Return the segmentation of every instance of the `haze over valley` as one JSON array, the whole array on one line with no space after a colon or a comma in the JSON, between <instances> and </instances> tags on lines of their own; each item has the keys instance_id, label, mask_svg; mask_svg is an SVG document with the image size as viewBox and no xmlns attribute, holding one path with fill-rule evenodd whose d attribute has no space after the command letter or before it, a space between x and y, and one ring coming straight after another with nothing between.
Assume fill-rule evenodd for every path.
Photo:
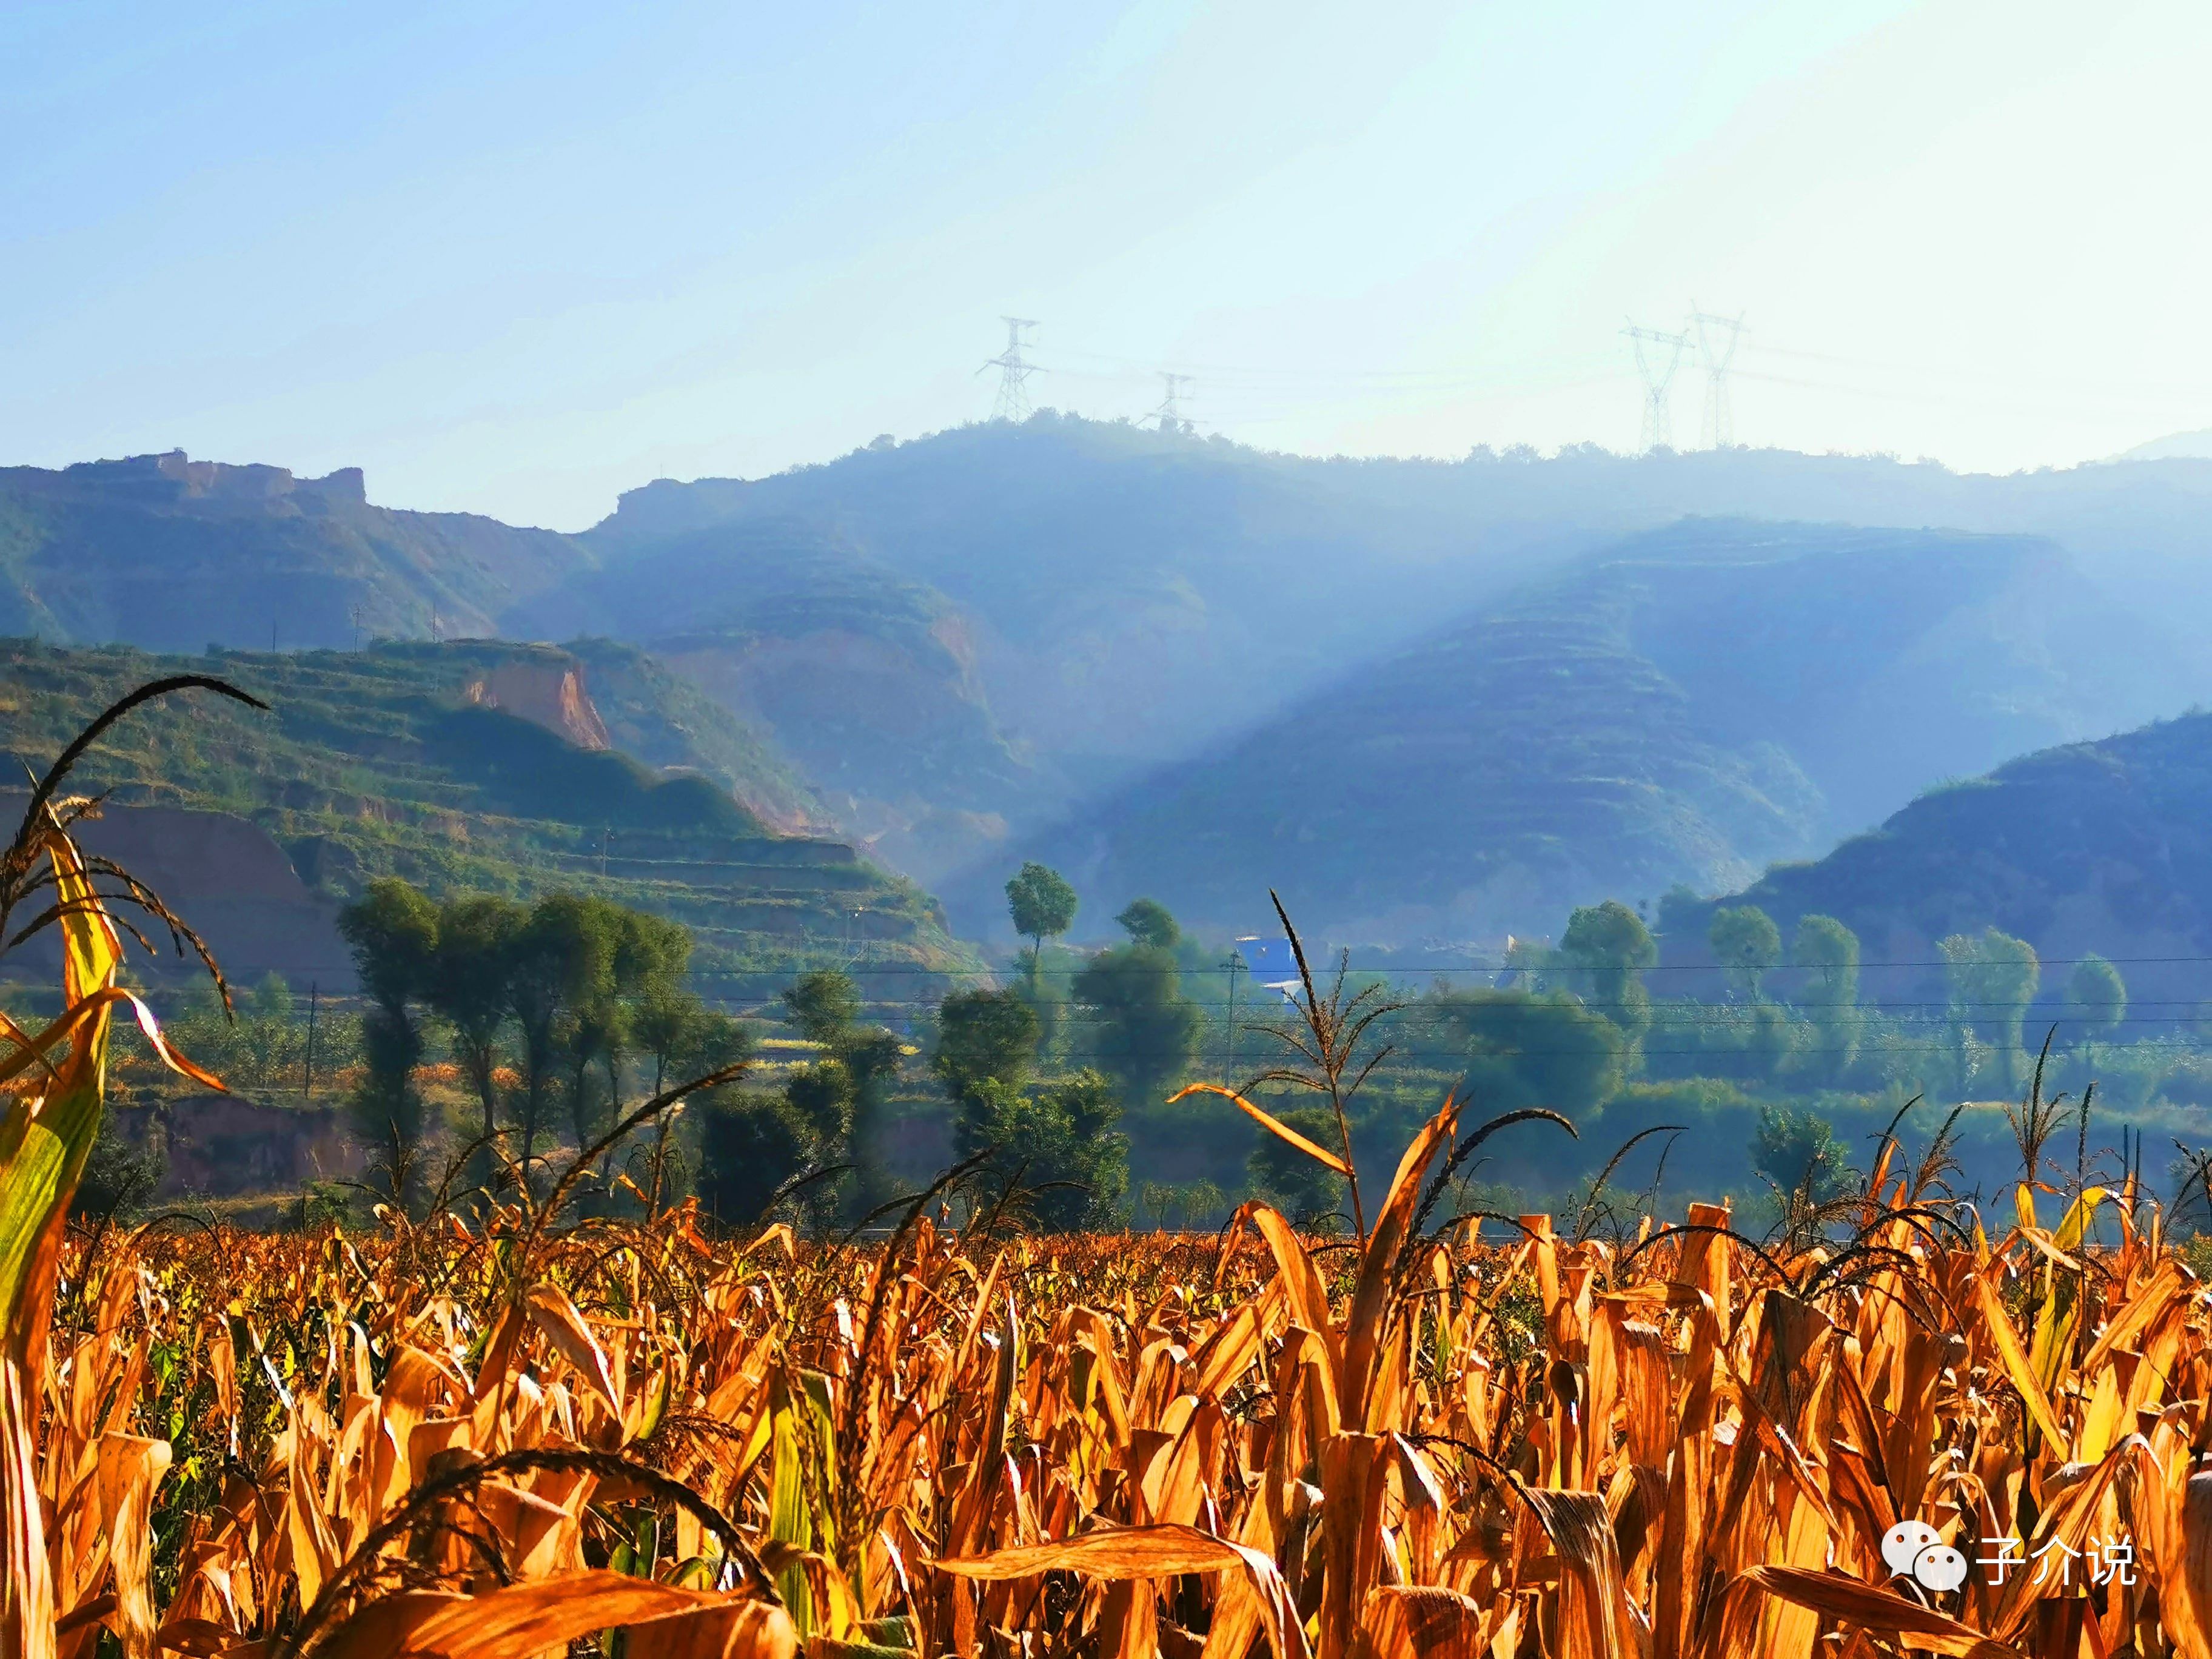
<instances>
[{"instance_id":1,"label":"haze over valley","mask_svg":"<svg viewBox=\"0 0 2212 1659\"><path fill-rule=\"evenodd\" d=\"M10 527L0 625L52 645L127 643L155 651L348 651L373 640L507 636L567 647L589 692L609 693L606 641L636 648L752 744L769 769L737 789L763 823L842 838L942 895L963 932L1002 938L996 887L1024 857L1064 865L1107 896L1155 895L1212 932L1252 932L1276 887L1325 940L1474 951L1551 929L1577 902L1743 887L1772 860L1812 858L1934 787L2052 744L2100 737L2191 708L2212 682L2205 461L2142 461L1995 478L1873 459L1738 451L1626 458L1590 451L1453 461L1316 460L1050 413L875 447L783 476L642 485L580 536L371 504L358 473L301 481L273 468L165 457L0 473L0 520Z\"/></svg>"}]
</instances>

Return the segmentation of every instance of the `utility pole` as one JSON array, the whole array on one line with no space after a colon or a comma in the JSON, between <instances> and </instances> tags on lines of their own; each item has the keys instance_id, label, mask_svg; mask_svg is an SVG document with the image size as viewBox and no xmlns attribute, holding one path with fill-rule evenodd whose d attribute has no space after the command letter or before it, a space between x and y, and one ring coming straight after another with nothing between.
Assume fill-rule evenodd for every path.
<instances>
[{"instance_id":1,"label":"utility pole","mask_svg":"<svg viewBox=\"0 0 2212 1659\"><path fill-rule=\"evenodd\" d=\"M311 980L309 1018L303 1082L303 1099L311 1099L316 1041L319 987L316 981Z\"/></svg>"},{"instance_id":2,"label":"utility pole","mask_svg":"<svg viewBox=\"0 0 2212 1659\"><path fill-rule=\"evenodd\" d=\"M1668 390L1690 340L1687 330L1674 335L1632 324L1622 331L1632 343L1636 363L1644 391L1641 442L1644 453L1673 447L1668 403Z\"/></svg>"},{"instance_id":3,"label":"utility pole","mask_svg":"<svg viewBox=\"0 0 2212 1659\"><path fill-rule=\"evenodd\" d=\"M1224 1074L1232 1087L1236 1086L1237 1013L1237 975L1249 969L1241 955L1232 948L1223 964L1229 976L1226 1063Z\"/></svg>"},{"instance_id":4,"label":"utility pole","mask_svg":"<svg viewBox=\"0 0 2212 1659\"><path fill-rule=\"evenodd\" d=\"M1191 423L1181 415L1180 400L1183 389L1190 384L1192 376L1159 371L1158 377L1164 386L1162 403L1150 413L1157 422L1158 430L1164 433L1179 433L1189 431Z\"/></svg>"},{"instance_id":5,"label":"utility pole","mask_svg":"<svg viewBox=\"0 0 2212 1659\"><path fill-rule=\"evenodd\" d=\"M1692 322L1707 380L1702 434L1703 447L1714 450L1733 447L1731 409L1729 398L1727 377L1743 325L1743 313L1730 318L1702 312L1692 304Z\"/></svg>"},{"instance_id":6,"label":"utility pole","mask_svg":"<svg viewBox=\"0 0 2212 1659\"><path fill-rule=\"evenodd\" d=\"M352 626L354 636L354 648L356 653L362 648L363 618L362 606L356 603L349 607L349 617Z\"/></svg>"},{"instance_id":7,"label":"utility pole","mask_svg":"<svg viewBox=\"0 0 2212 1659\"><path fill-rule=\"evenodd\" d=\"M1001 372L992 417L994 421L1020 421L1028 418L1032 408L1025 383L1030 375L1044 371L1024 358L1024 331L1039 326L1036 320L1002 316L1008 328L1008 343L1002 355L987 361L976 373L996 367Z\"/></svg>"},{"instance_id":8,"label":"utility pole","mask_svg":"<svg viewBox=\"0 0 2212 1659\"><path fill-rule=\"evenodd\" d=\"M608 854L611 832L611 826L603 826L600 873L603 882L606 879L608 872Z\"/></svg>"}]
</instances>

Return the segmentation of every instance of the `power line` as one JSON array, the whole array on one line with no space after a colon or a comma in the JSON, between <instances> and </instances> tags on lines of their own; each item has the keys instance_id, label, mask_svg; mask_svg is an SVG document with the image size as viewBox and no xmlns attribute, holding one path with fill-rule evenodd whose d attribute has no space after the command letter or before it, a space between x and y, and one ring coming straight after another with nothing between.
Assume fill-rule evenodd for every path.
<instances>
[{"instance_id":1,"label":"power line","mask_svg":"<svg viewBox=\"0 0 2212 1659\"><path fill-rule=\"evenodd\" d=\"M1030 375L1045 371L1025 360L1024 331L1039 326L1036 320L1001 316L1008 329L1008 344L1000 356L987 361L977 371L978 374L993 367L1001 370L992 418L998 421L1024 421L1033 410L1025 383Z\"/></svg>"},{"instance_id":2,"label":"power line","mask_svg":"<svg viewBox=\"0 0 2212 1659\"><path fill-rule=\"evenodd\" d=\"M1532 969L1498 965L1410 966L1401 963L1367 964L1351 963L1346 972L1425 978L1459 975L1497 975L1508 972L1554 974L1594 971L1570 967ZM2129 957L2101 955L2094 957L2118 966L2205 964L2212 962L2212 955ZM1711 974L1726 971L1721 963L1677 963L1601 971L1638 974L1686 973ZM875 974L903 973L951 977L964 970L908 963L871 964L865 970ZM1861 962L1861 969L1946 968L1954 964L1937 959ZM690 969L694 975L750 975L788 970L777 968ZM230 962L225 970L232 974L281 970L288 965ZM1191 974L1223 972L1222 969L1145 968L1139 966L1124 971ZM2091 957L2039 957L2041 967L2072 965ZM2140 1000L2130 994L2131 1006L2179 1006L2175 1000ZM1948 1003L1863 1003L1859 1006L1953 1006ZM694 927L693 931L752 934L763 930ZM1803 971L1784 964L1776 972ZM1334 975L1336 964L1330 963L1326 974ZM1328 976L1317 970L1316 979Z\"/></svg>"}]
</instances>

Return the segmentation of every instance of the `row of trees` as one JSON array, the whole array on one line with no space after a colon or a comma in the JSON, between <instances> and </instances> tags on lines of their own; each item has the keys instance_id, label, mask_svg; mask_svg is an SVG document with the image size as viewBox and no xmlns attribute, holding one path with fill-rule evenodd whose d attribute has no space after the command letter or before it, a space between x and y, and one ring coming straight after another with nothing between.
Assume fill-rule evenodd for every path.
<instances>
[{"instance_id":1,"label":"row of trees","mask_svg":"<svg viewBox=\"0 0 2212 1659\"><path fill-rule=\"evenodd\" d=\"M602 1134L628 1099L745 1058L754 1045L746 1024L707 1008L685 986L691 941L680 925L585 895L551 893L530 904L477 894L434 902L404 880L377 881L340 915L365 1005L354 1020L359 1079L349 1103L360 1132L404 1170L414 1165L426 1131L422 1069L438 1040L477 1103L469 1139L514 1152L526 1170L556 1138L585 1146ZM1177 983L1178 927L1163 906L1140 900L1121 915L1128 943L1091 957L1073 978L1091 1063L1038 1077L1050 1000L1038 995L1036 951L1073 917L1073 896L1055 875L1030 875L1045 908L1024 986L954 994L939 1010L929 1068L952 1105L956 1149L1050 1228L1102 1224L1123 1212L1127 1187L1127 1140L1114 1131L1124 1099L1165 1091L1193 1062L1200 1019ZM866 1221L890 1194L882 1123L905 1053L896 1034L865 1018L858 987L841 971L803 974L781 995L783 1021L812 1048L770 1088L725 1087L694 1103L695 1131L684 1138L707 1207L732 1223L748 1222L783 1203L823 1220ZM272 1055L240 1073L247 1083L273 1083L278 1048L297 1042L286 990L276 986L242 1000L227 1048Z\"/></svg>"},{"instance_id":2,"label":"row of trees","mask_svg":"<svg viewBox=\"0 0 2212 1659\"><path fill-rule=\"evenodd\" d=\"M1717 908L1707 927L1707 945L1747 1016L1735 1024L1743 1048L1777 1061L1805 1045L1787 1028L1783 1006L1771 992L1774 975L1786 965L1799 970L1788 1013L1809 1029L1811 1050L1824 1064L1814 1068L1839 1077L1858 1057L1869 1018L1861 998L1862 944L1850 928L1832 915L1801 916L1787 945L1771 916L1754 905ZM1959 1088L1966 1088L1979 1043L1994 1061L1999 1087L2017 1088L2026 1020L2043 987L2040 963L2029 943L1991 927L1939 940L1947 995L1944 1014ZM1650 1036L1656 1015L1644 975L1659 960L1656 941L1635 911L1614 900L1574 911L1551 965L1572 973L1590 1006L1601 1012L1622 1032L1634 1057ZM2110 961L2092 954L2074 963L2064 994L2066 1021L2074 1041L2109 1035L2124 1018L2128 998L2120 974Z\"/></svg>"},{"instance_id":3,"label":"row of trees","mask_svg":"<svg viewBox=\"0 0 2212 1659\"><path fill-rule=\"evenodd\" d=\"M439 1032L478 1106L476 1139L515 1135L526 1168L553 1132L587 1145L626 1099L746 1054L747 1026L708 1009L684 987L690 942L677 925L589 897L552 894L530 906L476 896L436 904L400 882L374 885L343 919L361 968L362 1079L354 1107L377 1144L410 1148L423 1132L417 1079L428 1032ZM1124 1114L1146 1113L1150 1128L1204 1155L1197 1170L1180 1153L1153 1158L1147 1175L1229 1176L1221 1159L1255 1144L1243 1121L1160 1113L1161 1102L1195 1072L1206 1015L1182 988L1197 951L1163 905L1140 898L1116 916L1125 942L1046 967L1046 945L1073 926L1077 896L1057 872L1030 864L1007 884L1010 914L1030 944L1006 988L954 992L926 1022L927 1071L948 1103L954 1152L1048 1228L1101 1226L1125 1214L1132 1177ZM1376 1028L1417 1089L1437 1075L1497 1110L1537 1104L1576 1114L1601 1109L1636 1078L1838 1075L1888 1017L1861 1005L1859 940L1835 917L1804 916L1789 939L1754 906L1724 907L1712 916L1707 939L1735 995L1725 1007L1653 999L1646 985L1657 944L1635 910L1613 901L1575 911L1556 951L1522 954L1523 983L1431 989ZM859 990L842 973L802 975L782 996L781 1018L813 1047L766 1088L730 1088L697 1103L686 1145L709 1207L735 1224L785 1204L823 1220L866 1221L892 1195L884 1123L893 1098L928 1113L903 1083L901 1040L865 1017ZM2022 1023L2041 978L2032 948L1993 930L1942 940L1960 1083L1992 1058L2006 1085L2015 1083ZM2124 1014L2126 992L2108 963L2077 963L2069 988L2084 1025L2108 1028ZM1315 1176L1262 1136L1245 1172L1257 1188L1297 1201ZM1780 1000L1774 977L1786 965L1797 970Z\"/></svg>"},{"instance_id":4,"label":"row of trees","mask_svg":"<svg viewBox=\"0 0 2212 1659\"><path fill-rule=\"evenodd\" d=\"M411 1159L424 1131L418 1076L431 1022L443 1028L450 1052L481 1108L478 1139L488 1146L516 1131L523 1167L529 1168L561 1107L580 1146L601 1133L625 1097L627 1082L649 1078L651 1092L678 1073L703 1074L744 1057L749 1040L743 1025L706 1008L683 984L691 943L681 926L589 896L554 892L527 906L501 896L470 895L436 903L402 880L378 880L340 915L339 927L352 951L365 1007L359 1024L362 1076L351 1104L363 1135L404 1163Z\"/></svg>"},{"instance_id":5,"label":"row of trees","mask_svg":"<svg viewBox=\"0 0 2212 1659\"><path fill-rule=\"evenodd\" d=\"M1205 1015L1182 989L1185 942L1180 927L1165 906L1148 897L1133 900L1115 917L1127 942L1096 952L1080 963L1066 988L1074 1022L1042 976L1043 945L1071 929L1079 907L1077 892L1055 870L1031 861L1006 884L1010 915L1017 933L1032 941L1018 977L1019 995L1037 1020L1039 1048L1093 1066L1110 1079L1127 1103L1157 1100L1186 1079L1197 1060Z\"/></svg>"}]
</instances>

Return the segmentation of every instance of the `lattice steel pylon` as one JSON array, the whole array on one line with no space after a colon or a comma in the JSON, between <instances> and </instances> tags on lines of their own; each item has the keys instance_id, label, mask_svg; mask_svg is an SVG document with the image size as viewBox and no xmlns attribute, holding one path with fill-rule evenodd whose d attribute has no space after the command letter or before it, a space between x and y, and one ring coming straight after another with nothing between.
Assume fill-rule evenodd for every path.
<instances>
[{"instance_id":1,"label":"lattice steel pylon","mask_svg":"<svg viewBox=\"0 0 2212 1659\"><path fill-rule=\"evenodd\" d=\"M1701 312L1692 301L1692 321L1707 381L1701 435L1703 447L1712 450L1733 447L1732 416L1727 378L1743 326L1743 313L1732 318Z\"/></svg>"},{"instance_id":2,"label":"lattice steel pylon","mask_svg":"<svg viewBox=\"0 0 2212 1659\"><path fill-rule=\"evenodd\" d=\"M1669 386L1690 341L1687 331L1674 335L1632 324L1622 331L1632 343L1637 367L1644 390L1641 443L1644 453L1673 447L1668 398Z\"/></svg>"},{"instance_id":3,"label":"lattice steel pylon","mask_svg":"<svg viewBox=\"0 0 2212 1659\"><path fill-rule=\"evenodd\" d=\"M1182 415L1180 401L1183 389L1190 384L1193 376L1161 371L1158 374L1164 385L1164 396L1161 404L1151 412L1160 431L1167 433L1188 432L1192 423Z\"/></svg>"},{"instance_id":4,"label":"lattice steel pylon","mask_svg":"<svg viewBox=\"0 0 2212 1659\"><path fill-rule=\"evenodd\" d=\"M988 361L977 370L977 374L995 367L1001 372L992 416L994 420L1022 421L1033 411L1025 383L1030 375L1045 371L1024 359L1023 331L1040 325L1034 320L1006 316L1001 319L1008 326L1008 343L1003 354Z\"/></svg>"}]
</instances>

